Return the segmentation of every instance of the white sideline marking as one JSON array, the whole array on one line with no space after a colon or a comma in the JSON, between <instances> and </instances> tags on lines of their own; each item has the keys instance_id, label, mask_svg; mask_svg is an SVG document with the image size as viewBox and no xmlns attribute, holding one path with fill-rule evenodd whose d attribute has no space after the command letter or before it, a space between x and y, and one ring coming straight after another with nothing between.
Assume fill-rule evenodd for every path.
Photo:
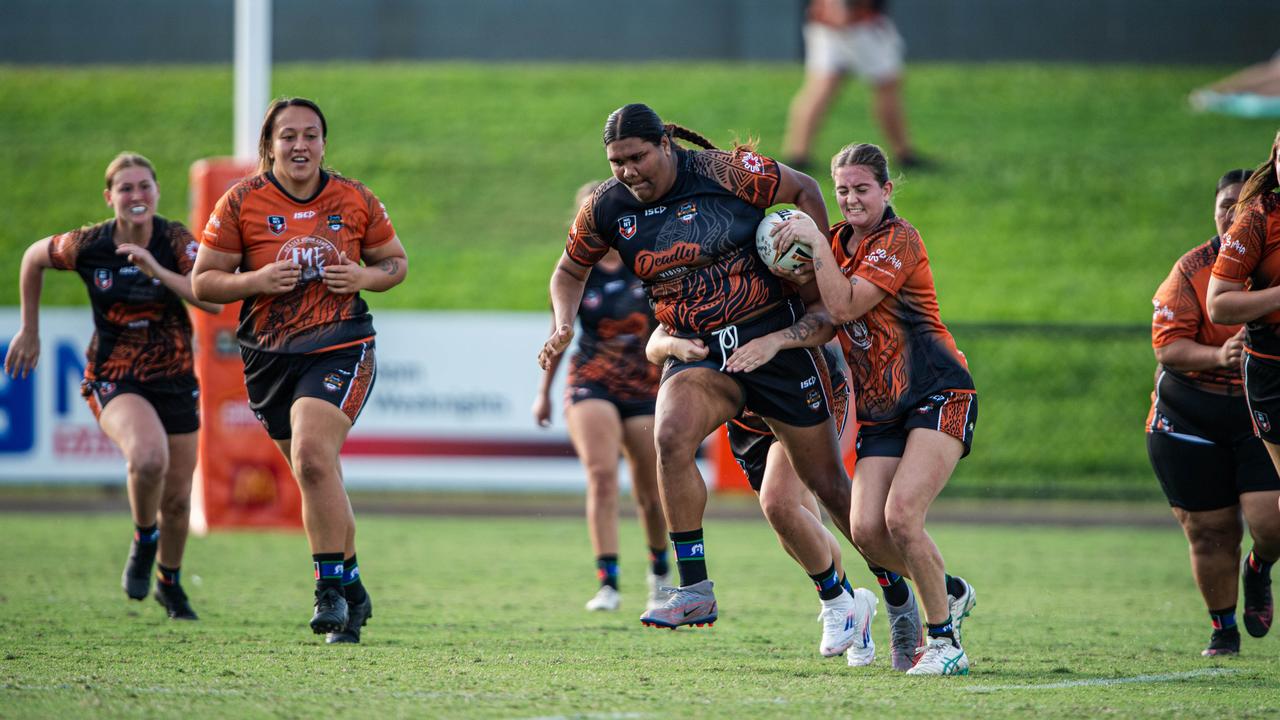
<instances>
[{"instance_id":1,"label":"white sideline marking","mask_svg":"<svg viewBox=\"0 0 1280 720\"><path fill-rule=\"evenodd\" d=\"M986 692L1004 690L1038 690L1093 686L1109 686L1122 684L1170 682L1202 677L1209 677L1235 674L1242 671L1238 669L1218 668L1209 668L1175 673L1142 675L1116 678L1098 678L1064 681L1040 684L978 685L966 686L962 689L973 692Z\"/></svg>"}]
</instances>

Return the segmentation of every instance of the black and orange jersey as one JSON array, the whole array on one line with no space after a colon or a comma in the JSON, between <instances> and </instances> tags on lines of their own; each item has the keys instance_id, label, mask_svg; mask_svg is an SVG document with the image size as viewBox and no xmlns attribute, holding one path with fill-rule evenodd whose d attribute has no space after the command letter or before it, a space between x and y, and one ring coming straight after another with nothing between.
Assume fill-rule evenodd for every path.
<instances>
[{"instance_id":1,"label":"black and orange jersey","mask_svg":"<svg viewBox=\"0 0 1280 720\"><path fill-rule=\"evenodd\" d=\"M1153 297L1152 336L1152 348L1160 348L1180 339L1189 339L1199 344L1220 347L1239 331L1241 325L1219 325L1210 321L1207 310L1207 285L1221 245L1221 238L1215 237L1209 241L1185 253L1176 263ZM1204 384L1220 388L1239 388L1242 382L1240 370L1217 368L1203 371L1169 371L1182 376L1196 384Z\"/></svg>"},{"instance_id":2,"label":"black and orange jersey","mask_svg":"<svg viewBox=\"0 0 1280 720\"><path fill-rule=\"evenodd\" d=\"M219 200L203 232L202 243L216 250L242 255L240 271L253 271L279 260L293 260L302 266L301 280L292 291L278 295L258 295L243 301L237 335L241 346L260 351L297 354L330 350L368 340L374 335L372 318L360 294L334 294L321 281L325 266L338 263L340 252L358 263L363 250L384 245L396 236L383 204L362 183L322 171L319 188L310 199L293 198L269 172L240 181Z\"/></svg>"},{"instance_id":3,"label":"black and orange jersey","mask_svg":"<svg viewBox=\"0 0 1280 720\"><path fill-rule=\"evenodd\" d=\"M836 435L841 436L848 421L847 407L851 390L848 386L848 379L836 354L830 347L823 345L820 350L821 362L816 363L825 376L821 378L823 390L826 394L831 413L836 422ZM762 417L745 406L729 423L739 428L756 434L772 436L773 432Z\"/></svg>"},{"instance_id":4,"label":"black and orange jersey","mask_svg":"<svg viewBox=\"0 0 1280 720\"><path fill-rule=\"evenodd\" d=\"M86 353L87 362L85 376L89 380L117 382L126 378L146 383L193 374L192 328L187 309L179 296L129 262L127 255L117 254L114 238L115 219L91 226L51 236L48 255L54 268L77 271L86 286L93 312L95 332ZM192 271L196 248L195 239L183 225L157 217L153 218L152 236L147 248L158 264L176 273L187 275Z\"/></svg>"},{"instance_id":5,"label":"black and orange jersey","mask_svg":"<svg viewBox=\"0 0 1280 720\"><path fill-rule=\"evenodd\" d=\"M881 423L900 417L925 396L945 391L972 391L974 386L966 361L940 317L932 272L923 242L916 229L887 207L881 223L850 252L845 246L852 233L845 221L833 226L833 251L844 275L872 283L888 295L861 317L836 329L853 377L858 422Z\"/></svg>"},{"instance_id":6,"label":"black and orange jersey","mask_svg":"<svg viewBox=\"0 0 1280 720\"><path fill-rule=\"evenodd\" d=\"M581 265L595 265L611 247L617 248L629 268L642 279L654 305L656 317L678 337L699 336L742 320L794 293L792 287L769 272L755 250L755 229L774 200L781 178L777 162L746 149L693 151L678 148L676 181L666 195L654 203L641 203L615 177L604 183L583 204L570 230L566 250L568 257Z\"/></svg>"},{"instance_id":7,"label":"black and orange jersey","mask_svg":"<svg viewBox=\"0 0 1280 720\"><path fill-rule=\"evenodd\" d=\"M611 273L596 265L588 277L578 315L581 330L576 351L571 358L568 385L597 383L609 389L611 395L621 400L650 399L655 398L661 375L661 368L647 361L645 347L656 323L641 281L623 266Z\"/></svg>"},{"instance_id":8,"label":"black and orange jersey","mask_svg":"<svg viewBox=\"0 0 1280 720\"><path fill-rule=\"evenodd\" d=\"M1221 247L1212 269L1212 276L1229 282L1242 283L1256 290L1270 288L1280 283L1280 193L1264 193L1238 211L1232 226L1221 239ZM1280 311L1276 311L1248 324L1247 343L1250 350L1265 357L1280 359Z\"/></svg>"}]
</instances>

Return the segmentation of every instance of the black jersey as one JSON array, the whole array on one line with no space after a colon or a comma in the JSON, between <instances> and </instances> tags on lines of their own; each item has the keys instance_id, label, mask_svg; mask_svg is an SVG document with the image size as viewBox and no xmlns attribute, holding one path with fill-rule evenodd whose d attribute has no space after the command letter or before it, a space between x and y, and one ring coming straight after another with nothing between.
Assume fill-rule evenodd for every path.
<instances>
[{"instance_id":1,"label":"black jersey","mask_svg":"<svg viewBox=\"0 0 1280 720\"><path fill-rule=\"evenodd\" d=\"M656 318L680 337L703 335L746 318L794 293L792 287L769 272L755 250L755 231L767 207L773 204L782 177L776 161L745 149L693 151L676 148L677 177L670 191L656 203L641 203L615 178L603 183L584 204L571 228L566 249L569 258L582 265L595 265L611 247L618 249L625 262L644 282L655 309Z\"/></svg>"},{"instance_id":2,"label":"black jersey","mask_svg":"<svg viewBox=\"0 0 1280 720\"><path fill-rule=\"evenodd\" d=\"M655 397L660 377L660 368L647 360L644 348L656 325L653 313L642 284L638 277L624 267L611 272L596 265L587 280L578 316L581 327L577 349L571 359L569 385L596 383L608 387L613 395L623 400Z\"/></svg>"},{"instance_id":3,"label":"black jersey","mask_svg":"<svg viewBox=\"0 0 1280 720\"><path fill-rule=\"evenodd\" d=\"M86 379L116 381L127 378L143 382L189 375L193 372L192 329L187 310L180 297L130 263L127 255L117 254L114 239L115 220L52 236L49 248L50 259L54 268L77 271L87 288L93 312L95 332L87 351ZM153 220L152 236L147 248L158 264L181 275L190 274L194 261L197 242L184 226L157 216Z\"/></svg>"}]
</instances>

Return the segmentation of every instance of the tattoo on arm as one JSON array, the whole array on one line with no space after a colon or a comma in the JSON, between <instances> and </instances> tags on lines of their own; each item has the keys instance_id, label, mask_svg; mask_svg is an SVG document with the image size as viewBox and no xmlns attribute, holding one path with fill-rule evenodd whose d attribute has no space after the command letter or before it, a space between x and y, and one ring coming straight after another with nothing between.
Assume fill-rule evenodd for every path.
<instances>
[{"instance_id":1,"label":"tattoo on arm","mask_svg":"<svg viewBox=\"0 0 1280 720\"><path fill-rule=\"evenodd\" d=\"M387 275L394 275L398 273L400 265L397 258L388 258L377 264Z\"/></svg>"},{"instance_id":2,"label":"tattoo on arm","mask_svg":"<svg viewBox=\"0 0 1280 720\"><path fill-rule=\"evenodd\" d=\"M823 261L819 258L814 257L814 267L815 271L820 270L824 267Z\"/></svg>"},{"instance_id":3,"label":"tattoo on arm","mask_svg":"<svg viewBox=\"0 0 1280 720\"><path fill-rule=\"evenodd\" d=\"M806 314L792 326L786 329L783 336L785 339L793 341L805 341L810 337L819 329L820 323L818 317L812 314Z\"/></svg>"}]
</instances>

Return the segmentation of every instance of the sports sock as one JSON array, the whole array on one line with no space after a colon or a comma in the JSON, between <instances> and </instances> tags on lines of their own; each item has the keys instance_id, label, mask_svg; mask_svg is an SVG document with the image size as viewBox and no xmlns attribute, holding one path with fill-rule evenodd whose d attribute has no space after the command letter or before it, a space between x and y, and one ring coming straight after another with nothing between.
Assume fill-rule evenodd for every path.
<instances>
[{"instance_id":1,"label":"sports sock","mask_svg":"<svg viewBox=\"0 0 1280 720\"><path fill-rule=\"evenodd\" d=\"M809 575L813 582L821 600L831 600L840 596L844 591L844 587L840 582L840 578L833 562L829 568L819 573Z\"/></svg>"},{"instance_id":2,"label":"sports sock","mask_svg":"<svg viewBox=\"0 0 1280 720\"><path fill-rule=\"evenodd\" d=\"M945 622L939 624L927 623L927 633L929 638L944 637L950 640L954 647L960 647L956 639L952 619L949 615Z\"/></svg>"},{"instance_id":3,"label":"sports sock","mask_svg":"<svg viewBox=\"0 0 1280 720\"><path fill-rule=\"evenodd\" d=\"M854 589L849 581L848 582L847 576L842 575L840 579L841 585L852 597L854 593Z\"/></svg>"},{"instance_id":4,"label":"sports sock","mask_svg":"<svg viewBox=\"0 0 1280 720\"><path fill-rule=\"evenodd\" d=\"M323 553L313 554L313 561L317 591L330 587L341 590L343 575L343 552Z\"/></svg>"},{"instance_id":5,"label":"sports sock","mask_svg":"<svg viewBox=\"0 0 1280 720\"><path fill-rule=\"evenodd\" d=\"M1276 560L1267 560L1259 556L1255 548L1250 553L1248 557L1246 566L1249 572L1265 576L1269 576L1271 568Z\"/></svg>"},{"instance_id":6,"label":"sports sock","mask_svg":"<svg viewBox=\"0 0 1280 720\"><path fill-rule=\"evenodd\" d=\"M964 583L959 578L950 575L946 575L946 586L948 594L952 597L959 598L963 596L966 592Z\"/></svg>"},{"instance_id":7,"label":"sports sock","mask_svg":"<svg viewBox=\"0 0 1280 720\"><path fill-rule=\"evenodd\" d=\"M170 568L157 564L157 578L158 582L167 586L175 586L180 584L180 568Z\"/></svg>"},{"instance_id":8,"label":"sports sock","mask_svg":"<svg viewBox=\"0 0 1280 720\"><path fill-rule=\"evenodd\" d=\"M1218 610L1209 610L1209 614L1214 631L1227 631L1234 630L1238 632L1235 615L1236 609L1236 605Z\"/></svg>"},{"instance_id":9,"label":"sports sock","mask_svg":"<svg viewBox=\"0 0 1280 720\"><path fill-rule=\"evenodd\" d=\"M670 571L668 548L665 546L661 548L649 548L649 556L652 573L657 576L664 576Z\"/></svg>"},{"instance_id":10,"label":"sports sock","mask_svg":"<svg viewBox=\"0 0 1280 720\"><path fill-rule=\"evenodd\" d=\"M695 530L669 533L675 550L680 578L680 585L684 587L695 584L708 578L705 562L705 550L702 528Z\"/></svg>"},{"instance_id":11,"label":"sports sock","mask_svg":"<svg viewBox=\"0 0 1280 720\"><path fill-rule=\"evenodd\" d=\"M880 567L868 564L870 570L876 578L881 588L887 604L896 607L901 607L911 599L911 593L909 587L901 575Z\"/></svg>"},{"instance_id":12,"label":"sports sock","mask_svg":"<svg viewBox=\"0 0 1280 720\"><path fill-rule=\"evenodd\" d=\"M342 589L345 597L350 604L361 604L367 599L367 593L363 585L356 555L354 553L351 557L343 560Z\"/></svg>"},{"instance_id":13,"label":"sports sock","mask_svg":"<svg viewBox=\"0 0 1280 720\"><path fill-rule=\"evenodd\" d=\"M602 555L598 556L596 561L597 573L601 586L607 586L617 590L618 588L618 556L616 555Z\"/></svg>"},{"instance_id":14,"label":"sports sock","mask_svg":"<svg viewBox=\"0 0 1280 720\"><path fill-rule=\"evenodd\" d=\"M135 525L135 530L134 539L140 543L154 543L158 542L159 538L158 524L154 523L147 527Z\"/></svg>"}]
</instances>

